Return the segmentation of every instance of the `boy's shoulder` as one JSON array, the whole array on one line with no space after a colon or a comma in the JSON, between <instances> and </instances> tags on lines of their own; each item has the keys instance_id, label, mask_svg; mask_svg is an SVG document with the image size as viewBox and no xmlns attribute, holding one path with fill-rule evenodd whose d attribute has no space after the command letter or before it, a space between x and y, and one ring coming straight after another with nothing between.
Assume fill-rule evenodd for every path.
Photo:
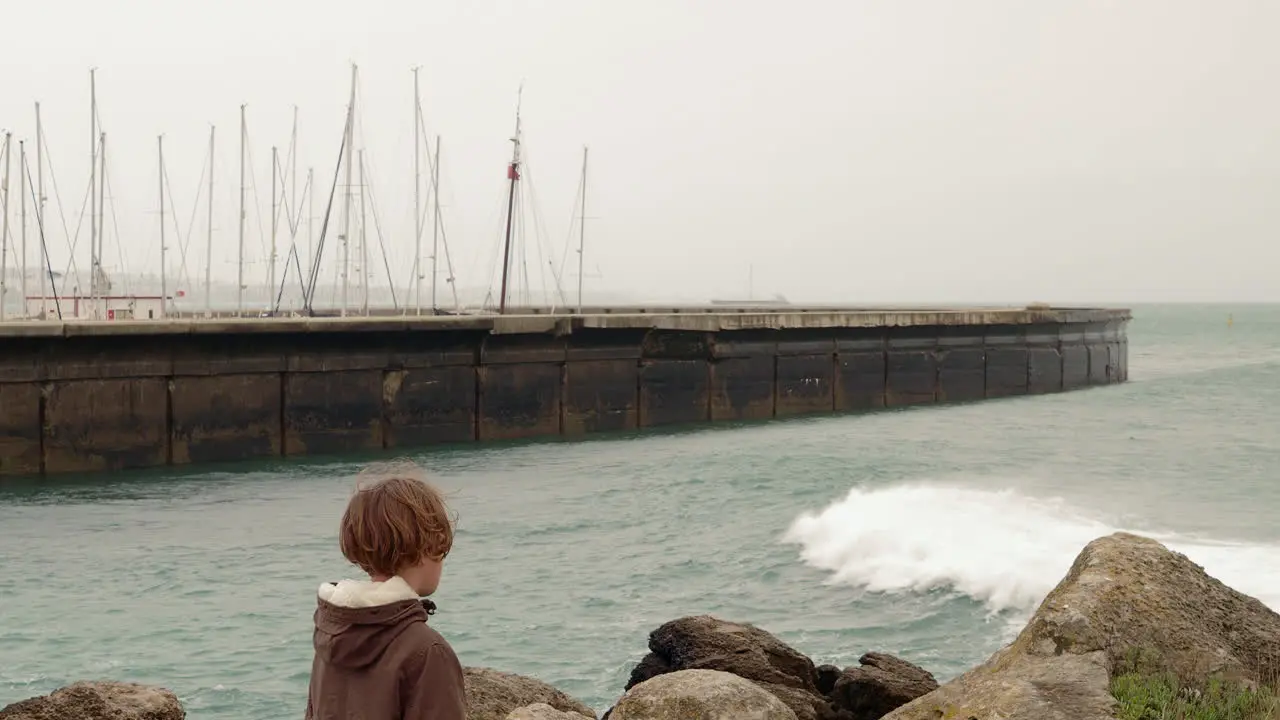
<instances>
[{"instance_id":1,"label":"boy's shoulder","mask_svg":"<svg viewBox=\"0 0 1280 720\"><path fill-rule=\"evenodd\" d=\"M423 622L414 624L403 633L401 640L404 644L407 654L420 660L424 660L433 655L442 658L450 658L456 660L456 654L451 645L441 633L427 623Z\"/></svg>"}]
</instances>

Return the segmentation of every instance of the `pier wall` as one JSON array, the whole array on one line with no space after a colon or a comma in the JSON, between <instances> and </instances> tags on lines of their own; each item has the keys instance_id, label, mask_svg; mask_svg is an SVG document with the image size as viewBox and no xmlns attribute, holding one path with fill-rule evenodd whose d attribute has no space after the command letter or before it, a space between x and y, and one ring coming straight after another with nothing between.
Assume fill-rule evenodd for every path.
<instances>
[{"instance_id":1,"label":"pier wall","mask_svg":"<svg viewBox=\"0 0 1280 720\"><path fill-rule=\"evenodd\" d=\"M1122 382L1127 379L1127 310L1044 311L754 313L688 315L203 321L171 323L33 323L0 325L0 477L73 473L388 449L401 450L432 445L606 432L717 421L753 420L1042 394Z\"/></svg>"}]
</instances>

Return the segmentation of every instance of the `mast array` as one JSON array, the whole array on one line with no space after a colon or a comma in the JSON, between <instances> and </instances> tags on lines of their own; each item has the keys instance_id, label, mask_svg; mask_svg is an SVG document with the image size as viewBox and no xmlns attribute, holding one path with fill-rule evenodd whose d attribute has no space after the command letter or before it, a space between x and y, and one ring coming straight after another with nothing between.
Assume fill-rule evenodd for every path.
<instances>
[{"instance_id":1,"label":"mast array","mask_svg":"<svg viewBox=\"0 0 1280 720\"><path fill-rule=\"evenodd\" d=\"M263 273L273 295L283 293L292 264L298 266L304 311L314 314L320 274L332 272L340 287L325 281L326 303L336 315L369 314L384 280L370 267L379 249L368 247L371 238L380 245L395 312L408 312L408 300L402 309L397 299L399 284L390 278L394 258L388 256L372 174L356 131L359 69L353 62L344 130L333 185L342 184L341 208L334 207L332 189L324 213L315 214L314 168L308 169L301 195L298 186L298 107L294 105L288 158L281 157L279 145L271 145L270 247L251 254L266 259L266 268L251 261L245 244L249 204L257 205L257 191L251 177L246 103L239 104L238 183L236 246L236 313L242 315L257 306L257 284L246 272ZM49 317L48 293L70 292L81 297L74 307L75 318L116 319L122 302L135 303L126 280L123 297L112 297L112 282L105 268L106 206L112 200L113 232L124 238L116 226L115 193L107 197L107 136L98 109L96 68L89 68L90 171L80 218L88 220L89 270L88 286L79 274L57 273L50 262L44 229L46 216L45 167L47 162L41 103L35 103L36 140L34 178L29 177L26 140L3 135L3 222L0 228L0 320L12 313L9 297L18 289L23 300L22 315L37 315L29 228L40 228L39 317ZM441 211L441 136L428 140L424 120L419 66L412 68L414 113L412 304L416 315L441 313L440 276L452 287L453 307L462 312ZM187 248L199 215L204 214L204 297L187 308L210 318L216 314L213 283L217 131L211 123L207 143L207 174L198 185L189 229L181 228L167 175L165 134L157 134L160 317L184 313L184 300L170 305L169 243L176 233L179 245L175 299L188 296L182 285L190 281ZM510 162L507 169L506 215L502 241L501 295L496 310L504 315L513 299L513 250L517 250L518 187L524 175L521 102L518 96ZM333 210L341 212L340 257L323 265L325 237ZM579 277L576 311L582 312L585 230L580 226L577 241ZM13 161L18 162L21 208L12 208L11 187ZM308 267L303 268L299 235L304 211L307 225ZM71 271L76 267L76 235L69 231L63 215ZM583 149L580 223L585 219L587 150ZM289 245L282 249L279 224L282 213L288 218ZM352 271L357 272L358 299L351 297ZM424 244L427 218L432 224L429 250ZM268 239L259 217L259 246ZM280 296L266 304L274 312L280 309ZM12 282L13 264L21 275L18 283ZM424 288L430 259L430 290ZM359 208L354 207L356 186L360 191ZM207 207L198 208L201 193ZM442 250L447 267L440 268ZM370 238L369 221L377 234ZM26 196L31 195L31 219Z\"/></svg>"}]
</instances>

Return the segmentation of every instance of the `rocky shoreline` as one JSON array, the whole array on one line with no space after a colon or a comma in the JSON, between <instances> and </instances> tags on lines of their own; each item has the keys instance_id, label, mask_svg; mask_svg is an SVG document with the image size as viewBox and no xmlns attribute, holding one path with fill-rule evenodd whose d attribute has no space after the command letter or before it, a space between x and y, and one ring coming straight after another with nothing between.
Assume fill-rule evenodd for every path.
<instances>
[{"instance_id":1,"label":"rocky shoreline","mask_svg":"<svg viewBox=\"0 0 1280 720\"><path fill-rule=\"evenodd\" d=\"M1280 677L1280 615L1207 575L1200 566L1150 539L1119 532L1090 542L1015 640L979 666L940 686L928 671L893 655L868 651L854 667L820 665L759 627L705 615L679 618L657 627L648 638L649 653L636 665L616 704L601 717L585 704L541 681L488 668L466 668L468 720L937 720L1106 720L1115 716L1110 680L1138 654L1150 670L1171 673L1191 683L1219 677L1254 686ZM81 683L0 709L0 720L183 720L186 711L168 690L121 683Z\"/></svg>"}]
</instances>

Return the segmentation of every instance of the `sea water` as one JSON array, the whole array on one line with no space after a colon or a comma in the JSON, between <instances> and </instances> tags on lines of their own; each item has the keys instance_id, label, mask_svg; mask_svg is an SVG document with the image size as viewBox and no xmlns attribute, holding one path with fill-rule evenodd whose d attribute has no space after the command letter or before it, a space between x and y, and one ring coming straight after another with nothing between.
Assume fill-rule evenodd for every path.
<instances>
[{"instance_id":1,"label":"sea water","mask_svg":"<svg viewBox=\"0 0 1280 720\"><path fill-rule=\"evenodd\" d=\"M411 454L447 492L459 520L432 622L453 643L463 663L535 675L602 709L616 700L653 627L684 614L707 613L763 626L821 662L849 665L869 649L899 654L946 679L983 660L1010 638L1089 540L1121 528L1153 535L1197 561L1222 580L1280 608L1280 306L1137 307L1130 331L1131 383L1071 393L940 407L551 442L437 449ZM2 483L0 494L0 706L79 680L106 678L160 684L177 692L194 720L233 720L301 717L311 658L311 616L319 583L358 575L337 550L336 527L356 475L370 456L320 461L254 463L210 470L170 470Z\"/></svg>"}]
</instances>

